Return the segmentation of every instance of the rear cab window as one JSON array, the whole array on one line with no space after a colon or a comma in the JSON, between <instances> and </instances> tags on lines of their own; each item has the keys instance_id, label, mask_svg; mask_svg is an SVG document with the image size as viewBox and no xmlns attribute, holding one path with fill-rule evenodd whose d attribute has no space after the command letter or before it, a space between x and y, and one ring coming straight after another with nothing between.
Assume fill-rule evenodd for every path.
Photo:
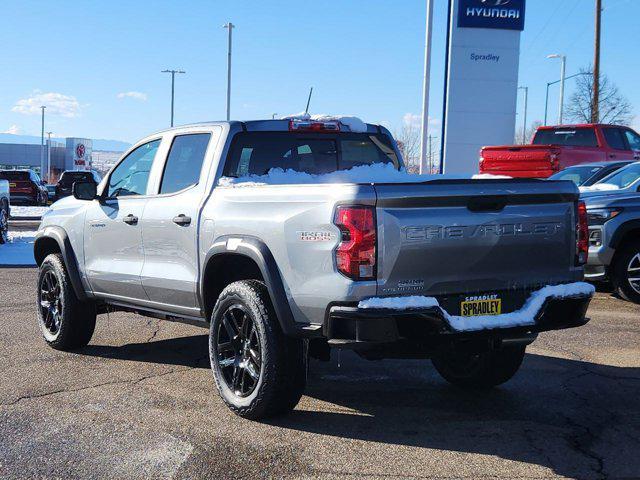
<instances>
[{"instance_id":1,"label":"rear cab window","mask_svg":"<svg viewBox=\"0 0 640 480\"><path fill-rule=\"evenodd\" d=\"M389 138L382 134L356 133L330 133L252 132L241 132L234 137L225 166L224 176L239 177L250 175L264 175L274 168L314 174L330 173L339 170L347 170L357 166L381 163L392 164L398 169L402 166Z\"/></svg>"},{"instance_id":2,"label":"rear cab window","mask_svg":"<svg viewBox=\"0 0 640 480\"><path fill-rule=\"evenodd\" d=\"M567 128L541 129L536 132L532 143L535 145L553 145L570 146L593 147L598 147L597 137L593 128L585 127L579 127L577 128Z\"/></svg>"}]
</instances>

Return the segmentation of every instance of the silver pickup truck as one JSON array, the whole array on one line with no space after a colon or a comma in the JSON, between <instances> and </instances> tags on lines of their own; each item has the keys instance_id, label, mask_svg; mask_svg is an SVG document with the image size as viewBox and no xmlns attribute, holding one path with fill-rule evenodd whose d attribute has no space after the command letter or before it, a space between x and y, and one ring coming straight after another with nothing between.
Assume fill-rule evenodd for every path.
<instances>
[{"instance_id":1,"label":"silver pickup truck","mask_svg":"<svg viewBox=\"0 0 640 480\"><path fill-rule=\"evenodd\" d=\"M308 356L328 360L331 347L355 349L363 358L431 358L438 372L451 383L473 388L491 387L512 378L522 362L526 347L541 331L581 326L594 288L581 282L588 248L586 214L574 183L528 180L421 178L402 174L403 162L394 140L383 126L340 121L282 120L207 123L179 127L153 134L134 145L99 185L75 182L72 196L56 202L44 216L33 247L40 274L37 285L38 321L47 344L63 351L82 347L90 341L98 314L119 309L158 318L200 324L210 329L210 359L216 386L230 410L254 420L294 409L305 388ZM381 169L394 174L380 183ZM365 181L367 171L379 173Z\"/></svg>"},{"instance_id":2,"label":"silver pickup truck","mask_svg":"<svg viewBox=\"0 0 640 480\"><path fill-rule=\"evenodd\" d=\"M10 197L9 182L6 180L0 180L0 244L8 243L8 221L10 214Z\"/></svg>"}]
</instances>

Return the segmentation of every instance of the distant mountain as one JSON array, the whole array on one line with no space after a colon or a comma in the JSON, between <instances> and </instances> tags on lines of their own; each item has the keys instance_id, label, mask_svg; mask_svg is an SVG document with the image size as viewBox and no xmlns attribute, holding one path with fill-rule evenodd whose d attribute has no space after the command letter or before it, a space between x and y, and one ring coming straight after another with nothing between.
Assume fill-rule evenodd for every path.
<instances>
[{"instance_id":1,"label":"distant mountain","mask_svg":"<svg viewBox=\"0 0 640 480\"><path fill-rule=\"evenodd\" d=\"M121 152L126 150L132 145L126 142L115 140L97 139L93 139L93 150L100 150ZM6 133L0 133L0 143L23 144L40 144L41 140L40 136L22 135L17 135ZM52 141L62 143L66 142L66 138L58 138L52 137Z\"/></svg>"}]
</instances>

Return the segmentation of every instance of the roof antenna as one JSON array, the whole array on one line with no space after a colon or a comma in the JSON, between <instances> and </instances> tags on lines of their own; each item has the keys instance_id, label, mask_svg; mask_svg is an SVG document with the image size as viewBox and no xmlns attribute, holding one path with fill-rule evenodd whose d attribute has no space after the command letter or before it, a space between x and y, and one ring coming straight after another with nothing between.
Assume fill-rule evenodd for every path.
<instances>
[{"instance_id":1,"label":"roof antenna","mask_svg":"<svg viewBox=\"0 0 640 480\"><path fill-rule=\"evenodd\" d=\"M310 102L313 90L313 87L311 87L310 90L306 107L305 112L305 114L308 114L309 110Z\"/></svg>"}]
</instances>

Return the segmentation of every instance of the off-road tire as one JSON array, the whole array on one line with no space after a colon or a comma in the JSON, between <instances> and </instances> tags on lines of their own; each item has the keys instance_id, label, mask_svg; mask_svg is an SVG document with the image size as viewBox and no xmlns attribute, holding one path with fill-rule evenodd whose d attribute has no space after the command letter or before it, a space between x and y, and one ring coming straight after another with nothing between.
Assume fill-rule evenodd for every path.
<instances>
[{"instance_id":1,"label":"off-road tire","mask_svg":"<svg viewBox=\"0 0 640 480\"><path fill-rule=\"evenodd\" d=\"M255 420L266 418L289 412L295 408L303 393L306 384L307 364L307 348L304 340L285 336L280 327L266 287L263 282L252 280L242 280L228 285L221 293L212 312L209 340L209 349L211 366L216 385L221 397L230 410L244 418ZM225 327L223 323L223 315L235 307L243 308L245 314L250 315L256 337L260 342L261 365L257 382L249 395L243 396L237 395L223 373L223 368L234 368L227 366L221 366L218 342L220 329Z\"/></svg>"},{"instance_id":2,"label":"off-road tire","mask_svg":"<svg viewBox=\"0 0 640 480\"><path fill-rule=\"evenodd\" d=\"M521 366L525 353L526 346L513 346L487 351L474 355L453 349L438 355L432 358L432 363L440 375L449 382L457 386L465 388L482 389L490 388L506 382L513 377Z\"/></svg>"},{"instance_id":3,"label":"off-road tire","mask_svg":"<svg viewBox=\"0 0 640 480\"><path fill-rule=\"evenodd\" d=\"M624 299L636 303L640 303L640 294L632 288L628 280L630 276L628 269L632 260L635 256L640 255L640 241L627 242L615 255L611 270L611 279L615 292ZM631 278L640 277L640 271L637 271L637 275ZM634 262L633 266L640 265L640 262Z\"/></svg>"},{"instance_id":4,"label":"off-road tire","mask_svg":"<svg viewBox=\"0 0 640 480\"><path fill-rule=\"evenodd\" d=\"M0 244L4 244L8 243L8 211L4 207L4 205L0 205Z\"/></svg>"},{"instance_id":5,"label":"off-road tire","mask_svg":"<svg viewBox=\"0 0 640 480\"><path fill-rule=\"evenodd\" d=\"M86 346L89 342L94 332L97 312L94 302L83 302L78 299L73 289L63 258L60 254L50 254L44 260L39 268L36 306L38 323L44 338L48 345L55 349L66 351L77 349ZM42 302L44 301L42 289L46 277L51 274L56 278L59 289L59 304L60 319L58 328L54 331L46 326L46 314L43 310Z\"/></svg>"}]
</instances>

